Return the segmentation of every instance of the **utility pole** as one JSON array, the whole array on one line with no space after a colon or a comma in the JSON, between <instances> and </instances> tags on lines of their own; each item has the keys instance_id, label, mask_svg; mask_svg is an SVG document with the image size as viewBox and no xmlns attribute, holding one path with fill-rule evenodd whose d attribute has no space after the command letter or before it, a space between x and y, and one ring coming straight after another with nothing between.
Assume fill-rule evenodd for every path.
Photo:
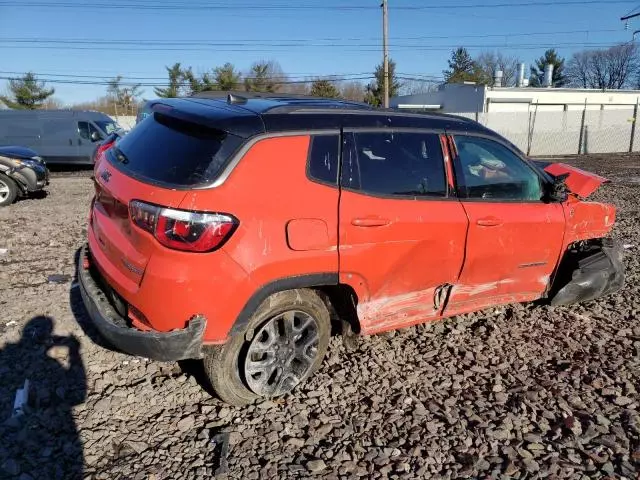
<instances>
[{"instance_id":1,"label":"utility pole","mask_svg":"<svg viewBox=\"0 0 640 480\"><path fill-rule=\"evenodd\" d=\"M382 0L383 18L383 42L384 86L384 100L383 104L384 108L389 108L389 73L388 50L388 9L387 0Z\"/></svg>"}]
</instances>

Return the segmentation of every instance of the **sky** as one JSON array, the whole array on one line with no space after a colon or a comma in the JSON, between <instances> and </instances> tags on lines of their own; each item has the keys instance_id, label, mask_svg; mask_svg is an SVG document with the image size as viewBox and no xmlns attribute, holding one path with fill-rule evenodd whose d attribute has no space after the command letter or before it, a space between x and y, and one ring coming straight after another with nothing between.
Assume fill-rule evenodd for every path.
<instances>
[{"instance_id":1,"label":"sky","mask_svg":"<svg viewBox=\"0 0 640 480\"><path fill-rule=\"evenodd\" d=\"M244 72L257 60L276 60L292 80L303 80L309 76L338 75L367 82L375 67L382 59L382 21L381 0L301 0L295 1L225 0L0 0L0 92L6 89L6 79L31 70L56 88L55 97L68 104L92 100L106 93L105 80L121 74L126 81L147 84L166 83L166 66L179 62L201 73L229 61ZM627 31L620 17L632 11L640 11L640 0L389 0L389 52L401 75L414 78L441 77L453 48L464 45L474 55L484 51L500 51L517 57L528 66L548 48L554 47L566 58L579 49L604 47L631 40L632 32L640 29L640 17L631 21ZM152 86L144 86L144 98L154 98Z\"/></svg>"}]
</instances>

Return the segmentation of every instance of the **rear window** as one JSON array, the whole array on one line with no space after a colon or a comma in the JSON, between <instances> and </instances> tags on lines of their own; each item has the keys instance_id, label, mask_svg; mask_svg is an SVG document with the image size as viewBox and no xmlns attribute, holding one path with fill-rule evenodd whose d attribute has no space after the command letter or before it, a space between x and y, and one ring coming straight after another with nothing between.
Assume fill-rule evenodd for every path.
<instances>
[{"instance_id":1,"label":"rear window","mask_svg":"<svg viewBox=\"0 0 640 480\"><path fill-rule=\"evenodd\" d=\"M206 184L215 180L232 154L242 142L241 138L206 126L174 118L155 112L144 120L120 140L116 148L109 150L109 156L111 163L121 170L143 181L181 187L191 187Z\"/></svg>"}]
</instances>

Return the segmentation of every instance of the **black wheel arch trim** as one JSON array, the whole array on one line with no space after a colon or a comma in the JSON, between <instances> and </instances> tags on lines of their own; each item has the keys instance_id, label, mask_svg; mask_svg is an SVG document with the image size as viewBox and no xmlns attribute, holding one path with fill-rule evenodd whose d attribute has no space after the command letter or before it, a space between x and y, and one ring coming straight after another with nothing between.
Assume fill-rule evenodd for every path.
<instances>
[{"instance_id":1,"label":"black wheel arch trim","mask_svg":"<svg viewBox=\"0 0 640 480\"><path fill-rule=\"evenodd\" d=\"M339 276L337 272L321 272L323 273L306 274L278 279L268 283L259 288L248 300L236 319L230 331L230 336L233 336L244 333L251 317L261 304L265 300L270 296L279 292L300 288L306 288L336 285L339 283Z\"/></svg>"}]
</instances>

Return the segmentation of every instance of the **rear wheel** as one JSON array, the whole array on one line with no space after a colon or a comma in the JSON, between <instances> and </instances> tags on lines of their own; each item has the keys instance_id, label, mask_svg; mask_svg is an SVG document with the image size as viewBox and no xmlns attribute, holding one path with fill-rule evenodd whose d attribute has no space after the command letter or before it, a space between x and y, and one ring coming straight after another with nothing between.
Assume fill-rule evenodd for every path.
<instances>
[{"instance_id":1,"label":"rear wheel","mask_svg":"<svg viewBox=\"0 0 640 480\"><path fill-rule=\"evenodd\" d=\"M4 174L0 173L0 207L6 206L12 204L17 196L18 192L17 186L13 180Z\"/></svg>"},{"instance_id":2,"label":"rear wheel","mask_svg":"<svg viewBox=\"0 0 640 480\"><path fill-rule=\"evenodd\" d=\"M206 354L204 361L205 370L217 394L226 402L238 406L248 404L262 398L272 398L287 394L316 371L325 356L330 337L330 316L325 304L314 291L305 289L277 293L264 301L251 318L246 331L254 333L250 338L245 334L236 336L223 346L215 347Z\"/></svg>"}]
</instances>

